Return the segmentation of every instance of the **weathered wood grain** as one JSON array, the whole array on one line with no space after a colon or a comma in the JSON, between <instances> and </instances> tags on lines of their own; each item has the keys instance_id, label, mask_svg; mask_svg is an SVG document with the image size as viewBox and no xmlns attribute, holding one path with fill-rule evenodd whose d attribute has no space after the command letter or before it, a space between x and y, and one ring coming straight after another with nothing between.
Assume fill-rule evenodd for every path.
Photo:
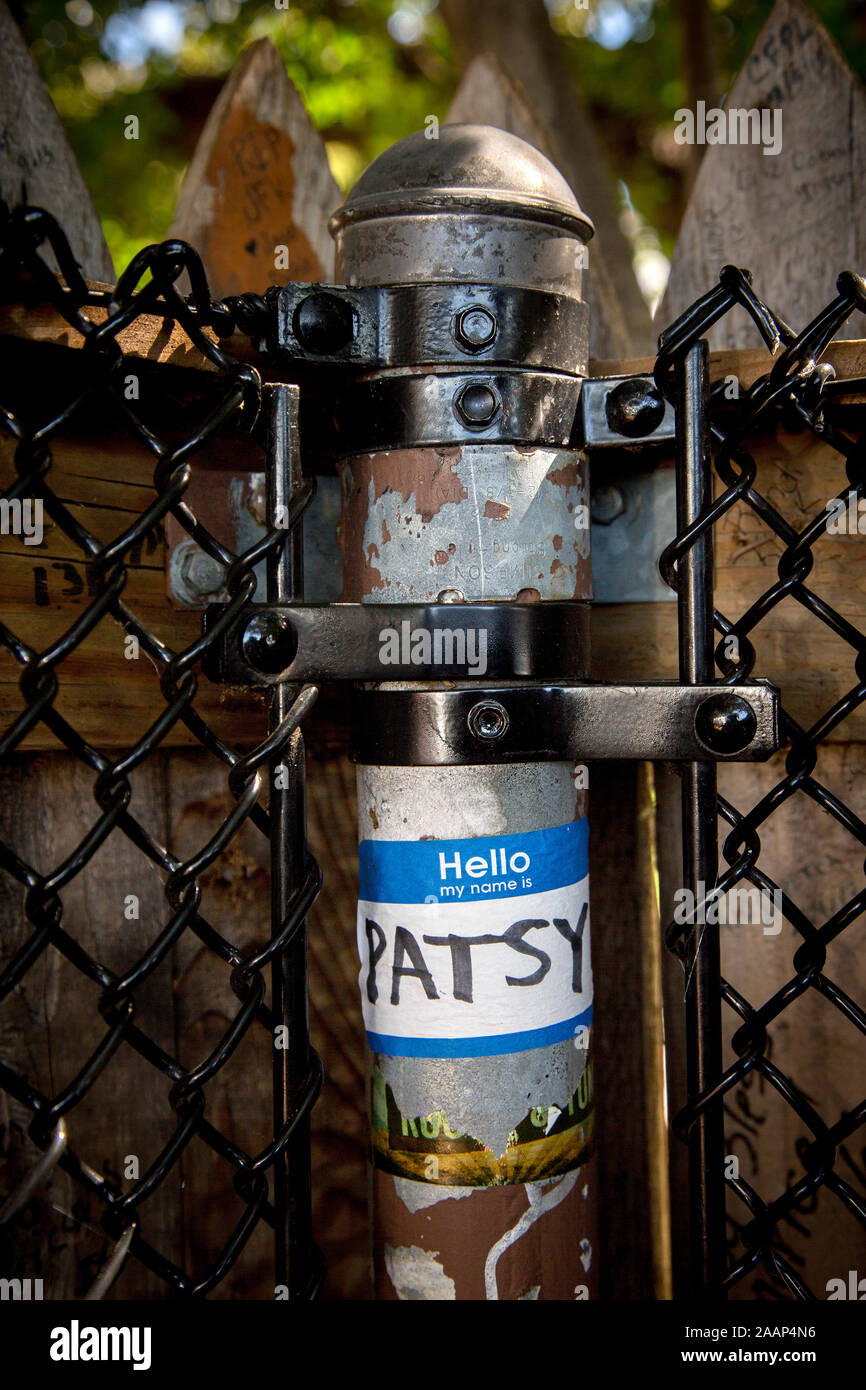
<instances>
[{"instance_id":1,"label":"weathered wood grain","mask_svg":"<svg viewBox=\"0 0 866 1390\"><path fill-rule=\"evenodd\" d=\"M113 281L113 269L96 214L53 107L5 5L0 6L0 190L11 204L25 199L52 212L62 224L84 274ZM53 948L46 949L28 972L0 1014L0 1052L5 1063L51 1098L62 1092L96 1048L107 1030L97 1008L100 992ZM94 958L120 975L139 958L168 914L159 879L151 864L116 830L87 865L61 892L63 928ZM142 1175L174 1128L174 1119L165 1102L165 1080L123 1044L86 1096L66 1117L69 1150L128 1191L135 1177L133 1159ZM113 1246L99 1224L100 1206L57 1167L2 1233L2 1274L43 1279L45 1298L82 1297L89 1290ZM39 871L46 874L61 864L99 818L91 771L67 754L14 758L3 764L0 838ZM4 1096L2 1100L2 1187L8 1195L31 1170L40 1155L26 1132L30 1114ZM138 1226L147 1240L173 1259L181 1253L182 1200L178 1184L168 1182L142 1207ZM171 982L162 969L144 983L137 996L137 1020L159 1045L171 1049L174 1033ZM159 757L134 773L133 811L156 839L164 838L164 785ZM5 873L0 880L0 915L4 964L31 935L21 886ZM157 1297L161 1283L136 1261L129 1259L108 1294L109 1298ZM3 591L8 596L26 591L35 604L34 562L12 557L3 537ZM50 541L45 547L45 567L66 588L73 588L63 547L53 553ZM119 506L128 506L128 496L116 496Z\"/></svg>"},{"instance_id":2,"label":"weathered wood grain","mask_svg":"<svg viewBox=\"0 0 866 1390\"><path fill-rule=\"evenodd\" d=\"M656 319L662 328L714 284L722 265L728 262L753 270L756 293L798 331L834 296L836 275L845 268L861 273L866 259L866 206L862 194L866 169L866 94L836 45L809 7L800 0L777 0L728 95L725 110L775 110L781 113L781 150L767 156L760 144L708 144L682 223L672 264L669 286ZM745 312L738 310L724 318L708 335L712 347L741 347ZM864 319L856 313L839 335L844 338L863 337Z\"/></svg>"},{"instance_id":3,"label":"weathered wood grain","mask_svg":"<svg viewBox=\"0 0 866 1390\"><path fill-rule=\"evenodd\" d=\"M818 928L863 888L862 845L808 798L797 793L760 828L761 850L759 864ZM770 1025L768 1051L773 1063L790 1079L827 1124L834 1124L861 1102L866 1091L866 1061L863 1035L829 1002L810 989ZM803 1171L798 1155L814 1135L767 1082L753 1073L729 1093L726 1103L727 1152L738 1157L741 1175L766 1202L776 1199ZM862 1267L866 1252L866 1231L830 1191L823 1188L779 1226L780 1250L820 1300L827 1297L827 1281ZM721 927L723 973L754 1007L761 1006L793 976L792 959L802 939L787 921L777 933L758 924ZM862 817L866 816L863 743L822 747L813 776ZM823 973L862 1008L866 1007L866 972L863 960L864 922L860 917L830 944ZM719 792L744 814L781 779L785 772L778 759L764 766L727 765L719 769ZM836 1171L861 1197L866 1189L866 1138L861 1129L839 1148ZM733 1291L735 1299L777 1298L785 1294L781 1282L761 1266ZM747 1224L750 1215L735 1198L727 1204L732 1223ZM734 1019L726 1009L726 1042L733 1031Z\"/></svg>"},{"instance_id":4,"label":"weathered wood grain","mask_svg":"<svg viewBox=\"0 0 866 1390\"><path fill-rule=\"evenodd\" d=\"M114 281L114 270L99 220L53 104L5 0L0 0L0 195L12 208L22 201L49 211L62 225L74 255L83 273L98 279ZM123 139L122 118L118 116L118 138Z\"/></svg>"},{"instance_id":5,"label":"weathered wood grain","mask_svg":"<svg viewBox=\"0 0 866 1390\"><path fill-rule=\"evenodd\" d=\"M170 235L187 240L202 254L213 296L265 291L269 286L290 281L327 281L333 276L333 244L326 229L327 219L342 199L331 175L324 148L272 42L261 38L246 51L224 86L208 118L181 189Z\"/></svg>"},{"instance_id":6,"label":"weathered wood grain","mask_svg":"<svg viewBox=\"0 0 866 1390\"><path fill-rule=\"evenodd\" d=\"M203 255L214 295L260 290L284 281L329 280L333 275L333 245L326 231L327 217L341 200L321 143L273 45L263 40L247 51L221 93L203 132L180 197L172 233L191 241ZM311 1032L325 1064L326 1083L311 1120L313 1229L330 1269L323 1296L343 1300L370 1297L367 1246L367 1127L363 1065L364 1042L354 961L357 866L354 772L343 753L326 751L310 762L307 795L308 845L323 867L324 887L307 921ZM207 899L222 930L245 947L261 944L270 932L269 848L257 831L247 825L207 877ZM264 1146L272 1134L272 1053L269 1039L249 1036L233 1063L208 1088L210 1114L248 1150ZM226 988L225 967L187 937L180 945L179 1028L204 1056L237 1007ZM224 772L199 751L171 756L169 821L186 845L207 838L216 820L231 809ZM226 1190L226 1173L218 1158L190 1156L188 1180L199 1214L187 1227L190 1259L199 1260L223 1238L227 1219L219 1193ZM226 694L203 683L196 705L244 744L264 737L267 704L261 696L227 695L235 707L226 724ZM261 1227L217 1296L273 1298L273 1251L268 1234ZM234 441L216 444L200 460L211 470L222 452L227 470L262 469L262 455L242 463ZM199 613L175 613L184 632L199 630ZM199 481L204 488L219 486L219 476L207 472ZM289 254L283 261L273 254L283 245Z\"/></svg>"},{"instance_id":7,"label":"weathered wood grain","mask_svg":"<svg viewBox=\"0 0 866 1390\"><path fill-rule=\"evenodd\" d=\"M125 354L154 362L189 367L206 372L217 372L217 366L192 344L184 330L173 320L169 322L156 316L142 314L117 334L117 342ZM53 306L42 303L19 303L0 305L0 337L72 348L82 348L84 339L82 335L68 323ZM100 304L87 306L83 313L95 325L102 325L108 317L108 310ZM245 347L249 351L248 340L239 335L231 341L230 351L238 356ZM89 287L95 291L103 291L112 287L97 280L88 279ZM212 341L216 340L211 330L207 328L203 331Z\"/></svg>"},{"instance_id":8,"label":"weathered wood grain","mask_svg":"<svg viewBox=\"0 0 866 1390\"><path fill-rule=\"evenodd\" d=\"M354 771L342 755L323 756L311 764L308 785L308 847L323 867L324 887L308 919L311 1036L325 1063L326 1083L312 1117L313 1215L315 1236L330 1266L325 1297L343 1300L369 1297L366 1198L367 1131L363 1069L364 1038L359 1005L354 943L357 884ZM247 823L229 847L201 877L203 913L215 928L246 953L261 947L270 933L269 846L258 830ZM229 968L189 931L181 937L174 954L176 1045L182 1060L189 1066L209 1055L240 1006L229 985ZM206 1085L207 1119L249 1153L263 1148L272 1138L271 1039L255 1024L228 1065ZM206 842L233 805L225 770L202 750L175 750L165 758L167 833L172 852L188 857ZM196 1142L181 1161L186 1206L185 1257L191 1268L201 1269L224 1241L241 1212L226 1162ZM273 1298L273 1248L267 1231L261 1226L214 1297Z\"/></svg>"}]
</instances>

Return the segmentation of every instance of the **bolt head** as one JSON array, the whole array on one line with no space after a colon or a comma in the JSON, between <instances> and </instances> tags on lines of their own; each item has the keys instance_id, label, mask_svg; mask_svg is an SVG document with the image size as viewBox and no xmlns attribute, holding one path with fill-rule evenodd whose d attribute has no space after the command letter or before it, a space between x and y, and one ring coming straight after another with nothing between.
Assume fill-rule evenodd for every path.
<instances>
[{"instance_id":1,"label":"bolt head","mask_svg":"<svg viewBox=\"0 0 866 1390\"><path fill-rule=\"evenodd\" d=\"M753 740L757 731L757 719L751 704L733 691L712 696L702 702L695 714L695 730L700 741L713 751L720 754L733 754L743 751Z\"/></svg>"},{"instance_id":2,"label":"bolt head","mask_svg":"<svg viewBox=\"0 0 866 1390\"><path fill-rule=\"evenodd\" d=\"M605 403L605 411L608 424L611 430L628 438L641 438L650 434L661 425L665 411L665 402L654 383L649 378L635 378L621 381L608 393Z\"/></svg>"},{"instance_id":3,"label":"bolt head","mask_svg":"<svg viewBox=\"0 0 866 1390\"><path fill-rule=\"evenodd\" d=\"M293 627L287 615L271 610L266 610L255 615L248 623L242 634L241 645L244 658L250 667L265 675L278 675L290 665L297 651L297 638Z\"/></svg>"},{"instance_id":4,"label":"bolt head","mask_svg":"<svg viewBox=\"0 0 866 1390\"><path fill-rule=\"evenodd\" d=\"M614 485L602 485L591 493L590 506L591 520L600 525L609 525L625 512L626 508L625 500L621 489Z\"/></svg>"},{"instance_id":5,"label":"bolt head","mask_svg":"<svg viewBox=\"0 0 866 1390\"><path fill-rule=\"evenodd\" d=\"M468 727L473 736L480 741L490 743L497 741L503 737L510 725L510 718L507 711L502 704L494 700L482 700L473 705L467 716Z\"/></svg>"},{"instance_id":6,"label":"bolt head","mask_svg":"<svg viewBox=\"0 0 866 1390\"><path fill-rule=\"evenodd\" d=\"M488 382L477 381L466 383L457 395L455 402L456 411L464 423L471 428L482 428L493 422L501 407L501 400L496 390Z\"/></svg>"},{"instance_id":7,"label":"bolt head","mask_svg":"<svg viewBox=\"0 0 866 1390\"><path fill-rule=\"evenodd\" d=\"M497 335L498 328L495 316L487 309L481 306L471 306L460 311L456 317L454 328L454 336L459 345L468 352L477 352L493 343Z\"/></svg>"},{"instance_id":8,"label":"bolt head","mask_svg":"<svg viewBox=\"0 0 866 1390\"><path fill-rule=\"evenodd\" d=\"M355 332L355 322L352 308L346 301L331 293L317 292L307 296L297 305L293 317L293 331L298 341L311 352L322 355L337 353L351 341Z\"/></svg>"},{"instance_id":9,"label":"bolt head","mask_svg":"<svg viewBox=\"0 0 866 1390\"><path fill-rule=\"evenodd\" d=\"M226 570L223 565L197 546L188 548L183 557L180 572L182 583L194 598L205 598L216 594L224 587Z\"/></svg>"}]
</instances>

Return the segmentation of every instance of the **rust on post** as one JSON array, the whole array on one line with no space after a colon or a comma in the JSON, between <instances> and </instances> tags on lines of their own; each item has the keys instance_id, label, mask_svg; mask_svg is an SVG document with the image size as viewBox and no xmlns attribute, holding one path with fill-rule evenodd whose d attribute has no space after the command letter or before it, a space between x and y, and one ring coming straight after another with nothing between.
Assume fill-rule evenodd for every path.
<instances>
[{"instance_id":1,"label":"rust on post","mask_svg":"<svg viewBox=\"0 0 866 1390\"><path fill-rule=\"evenodd\" d=\"M371 1126L374 1287L378 1298L406 1300L586 1299L598 1293L597 1181L594 1169L593 1025L586 856L586 768L554 763L435 768L358 766L361 881L358 927ZM407 446L341 460L343 599L382 602L538 601L590 597L589 516L586 459L572 450L471 440L454 447ZM438 148L412 136L374 163L332 221L338 240L338 270L350 284L428 279L461 282L474 237L485 250L484 272L499 282L557 288L579 300L581 251L590 229L568 187L537 150L483 126L454 126L441 129ZM552 862L549 898L523 870ZM504 874L499 882L452 884L465 859L466 874ZM521 198L531 201L532 215L520 216Z\"/></svg>"}]
</instances>

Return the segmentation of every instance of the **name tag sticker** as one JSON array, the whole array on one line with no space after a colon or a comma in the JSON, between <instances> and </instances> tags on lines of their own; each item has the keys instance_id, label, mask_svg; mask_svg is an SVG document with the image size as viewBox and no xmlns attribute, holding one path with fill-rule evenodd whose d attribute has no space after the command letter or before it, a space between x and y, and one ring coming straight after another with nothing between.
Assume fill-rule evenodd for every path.
<instances>
[{"instance_id":1,"label":"name tag sticker","mask_svg":"<svg viewBox=\"0 0 866 1390\"><path fill-rule=\"evenodd\" d=\"M356 933L361 966L359 978L365 1025L372 1050L383 1055L417 1057L463 1057L505 1054L549 1045L571 1037L582 1048L592 1016L588 884L588 824L585 818L559 827L510 835L454 840L397 841L363 840L360 846L360 895Z\"/></svg>"}]
</instances>

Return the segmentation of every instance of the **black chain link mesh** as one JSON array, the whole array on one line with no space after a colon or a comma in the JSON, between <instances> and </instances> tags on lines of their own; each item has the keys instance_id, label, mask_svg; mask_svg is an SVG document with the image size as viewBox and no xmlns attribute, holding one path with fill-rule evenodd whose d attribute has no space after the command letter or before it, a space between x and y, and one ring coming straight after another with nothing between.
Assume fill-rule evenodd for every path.
<instances>
[{"instance_id":1,"label":"black chain link mesh","mask_svg":"<svg viewBox=\"0 0 866 1390\"><path fill-rule=\"evenodd\" d=\"M35 416L0 404L0 422L15 441L16 478L1 496L9 500L36 498L86 562L89 601L74 621L42 652L0 623L0 643L19 665L24 708L0 736L0 758L10 757L39 720L94 775L94 816L80 843L48 872L40 873L8 844L0 844L0 867L19 887L31 934L0 976L2 1002L45 951L57 951L96 987L105 1035L71 1081L50 1096L0 1062L0 1088L33 1114L29 1134L45 1157L8 1199L0 1221L13 1219L55 1163L99 1200L103 1228L117 1243L113 1266L100 1277L104 1286L128 1251L180 1295L205 1294L216 1288L261 1222L274 1227L276 1163L319 1092L322 1067L316 1054L284 1128L260 1152L246 1152L209 1122L206 1106L208 1084L225 1065L249 1030L278 1024L266 1000L265 968L287 952L319 888L320 874L313 858L265 947L249 957L206 921L199 878L248 823L269 836L265 769L288 743L316 692L307 686L276 731L247 755L230 746L196 711L197 669L207 645L217 639L255 592L254 566L286 544L289 531L272 529L253 549L236 555L213 536L184 502L192 459L225 425L253 433L263 392L256 369L229 356L206 330L260 332L268 305L253 295L212 303L200 259L186 244L171 241L139 253L111 292L95 293L84 283L57 222L39 209L4 210L0 230L0 295L5 303L49 303L83 337L86 385L63 396L62 381ZM675 588L677 560L733 507L748 507L783 543L776 583L735 622L717 611L718 664L728 684L747 681L755 667L784 684L784 672L762 671L756 646L761 620L781 602L796 602L850 646L856 681L809 730L784 711L784 774L746 815L720 797L719 814L730 827L718 886L725 891L743 880L768 891L781 889L784 915L800 937L789 980L767 1000L751 1002L725 980L721 998L740 1023L732 1039L733 1060L713 1085L675 1118L674 1130L684 1138L700 1115L717 1105L750 1073L758 1073L797 1114L813 1138L796 1156L801 1171L781 1192L760 1194L742 1178L728 1178L730 1192L746 1213L725 1283L732 1288L761 1262L798 1298L815 1297L785 1254L779 1225L822 1186L866 1225L866 1200L834 1166L837 1149L866 1122L866 1098L840 1117L825 1118L792 1078L770 1059L772 1023L805 991L816 991L864 1036L866 1013L826 971L830 947L866 907L866 887L821 923L814 923L759 865L760 829L791 797L808 797L863 846L866 824L814 775L823 741L866 699L866 638L805 583L828 522L824 509L799 532L761 493L748 437L782 415L839 452L841 493L866 494L863 438L852 439L829 421L826 409L834 370L819 359L836 331L855 309L866 309L866 285L851 274L839 278L837 299L798 337L755 297L747 274L726 266L719 283L662 337L656 371L658 386L672 399L675 362L737 303L746 308L775 357L772 369L732 404L716 385L712 431L715 470L723 486L711 508L666 550L660 567ZM109 392L129 434L153 453L155 500L109 543L99 542L51 488L52 438ZM156 665L165 708L133 747L114 761L89 744L55 708L63 666L98 623L116 619ZM63 892L111 835L120 833L163 874L167 917L147 952L118 975L87 953L64 926ZM169 512L206 553L225 567L229 599L218 623L183 651L172 651L124 604L125 558ZM77 1150L73 1114L121 1048L130 1048L165 1076L175 1132L131 1189L100 1173ZM226 769L234 808L196 853L181 861L160 845L133 812L130 777L179 720ZM136 993L186 931L223 962L239 1005L234 1019L208 1057L188 1068L144 1032L136 1020ZM242 1210L230 1236L204 1269L187 1270L144 1238L145 1206L196 1137L226 1163ZM177 418L160 434L122 390L126 363L117 335L144 313L176 323L217 370L218 393L205 418ZM669 947L687 961L694 929L673 923L666 934ZM322 1281L321 1263L313 1258L306 1287L312 1296ZM294 525L310 498L306 490L291 507ZM724 638L739 642L739 661L725 656ZM93 305L107 311L101 322L86 314ZM177 287L185 274L193 293L184 296Z\"/></svg>"},{"instance_id":2,"label":"black chain link mesh","mask_svg":"<svg viewBox=\"0 0 866 1390\"><path fill-rule=\"evenodd\" d=\"M263 387L255 369L228 356L205 330L229 331L237 323L252 329L260 303L251 297L212 304L200 258L177 240L148 248L136 256L111 293L90 293L56 221L42 210L27 208L4 214L0 237L0 290L4 302L49 303L84 340L86 386L80 391L55 382L36 419L2 403L0 422L15 441L16 479L2 495L9 500L41 497L45 511L86 561L89 600L76 620L42 652L0 623L0 642L20 666L20 689L26 707L0 735L0 757L8 758L40 719L67 750L94 772L94 814L78 845L47 873L40 873L8 844L0 844L0 866L23 889L23 907L33 932L0 975L0 1000L5 999L44 952L57 951L96 987L105 1036L73 1077L57 1094L46 1095L0 1062L0 1087L31 1112L30 1138L103 1205L101 1224L117 1245L115 1265L128 1251L181 1295L205 1295L224 1278L260 1223L276 1224L269 1176L319 1092L323 1074L316 1054L283 1128L260 1152L247 1153L212 1124L206 1112L207 1088L252 1028L266 1028L271 1050L278 1021L268 1006L265 967L287 953L320 886L318 864L308 855L304 881L294 887L285 919L272 922L272 939L250 956L210 925L202 909L201 874L226 851L247 821L269 836L267 765L279 757L315 696L314 686L301 691L281 723L258 747L243 755L220 738L195 709L201 655L255 592L254 566L285 546L312 490L293 499L288 528L274 529L241 556L230 551L200 523L184 501L193 457L229 422L249 434L258 417ZM99 622L117 620L157 667L165 708L132 748L114 761L89 744L55 708L63 666ZM108 392L130 435L152 453L154 501L107 544L99 542L51 488L52 441L69 422L90 410L104 411ZM63 891L118 831L164 874L165 920L147 952L118 975L85 951L64 925ZM229 600L219 623L182 652L169 649L124 602L125 559L169 512L208 555L225 567ZM131 1048L166 1077L167 1101L175 1114L174 1133L140 1178L127 1188L92 1167L93 1155L78 1155L71 1117L121 1048ZM225 768L234 808L197 852L182 861L159 844L133 811L131 776L179 720ZM156 1043L136 1022L136 992L155 971L186 931L224 963L237 1004L236 1014L208 1056L189 1068ZM205 1144L228 1165L241 1212L228 1238L204 1269L186 1270L144 1238L144 1207L195 1138ZM125 359L116 336L143 313L172 321L219 371L217 397L204 418L174 419L170 438L156 431L122 388L135 359ZM12 1192L0 1219L12 1220L30 1194L31 1184ZM308 1294L315 1294L323 1273L315 1255L307 1272ZM94 304L107 309L101 323L86 312ZM50 270L45 258L53 253L65 284ZM193 290L182 297L177 284L185 273Z\"/></svg>"},{"instance_id":3,"label":"black chain link mesh","mask_svg":"<svg viewBox=\"0 0 866 1390\"><path fill-rule=\"evenodd\" d=\"M765 999L748 999L724 977L720 996L735 1020L728 1064L718 1079L674 1118L673 1129L684 1140L700 1116L721 1105L750 1074L759 1076L799 1118L809 1138L790 1154L789 1178L782 1191L759 1192L741 1176L727 1175L729 1225L734 1234L724 1287L732 1290L761 1264L775 1288L798 1299L816 1299L791 1253L787 1221L814 1210L813 1196L823 1187L862 1225L866 1225L866 1192L858 1192L838 1168L839 1151L866 1122L866 1066L851 1079L865 1097L840 1115L823 1115L817 1100L773 1059L773 1026L808 990L819 994L860 1035L862 1060L866 1055L866 1011L832 975L832 945L858 921L866 906L866 887L839 905L826 921L811 921L789 890L760 865L761 830L790 800L807 798L847 832L849 865L860 877L866 832L864 821L815 775L823 744L866 699L866 637L807 583L833 512L826 504L799 530L761 493L760 467L747 446L759 431L777 426L807 431L838 455L838 496L847 508L849 491L859 499L866 493L866 436L846 433L832 421L834 399L862 388L863 382L837 382L833 365L820 359L839 328L856 311L866 311L866 282L849 272L838 277L836 298L798 335L756 298L748 273L727 265L717 287L695 304L661 337L655 375L658 386L672 400L675 365L719 318L739 304L748 312L775 359L769 372L735 395L726 379L714 383L711 394L710 429L713 466L721 484L710 507L664 551L659 567L670 587L677 588L677 561L734 508L749 508L764 535L773 534L781 543L776 580L734 621L716 610L716 662L726 683L736 686L756 671L781 686L783 750L772 761L779 777L745 815L720 795L718 816L730 829L721 846L725 865L714 888L722 894L744 881L769 894L779 892L784 920L796 933L797 943L785 982ZM849 650L853 682L809 728L802 728L784 703L787 686L802 654L786 650L782 670L761 659L761 623L782 603L798 605L837 636ZM666 932L667 945L689 968L703 926L673 921ZM827 1081L842 1062L830 1053L820 1063ZM846 1251L839 1250L839 1269L847 1273ZM841 863L834 878L845 879Z\"/></svg>"}]
</instances>

